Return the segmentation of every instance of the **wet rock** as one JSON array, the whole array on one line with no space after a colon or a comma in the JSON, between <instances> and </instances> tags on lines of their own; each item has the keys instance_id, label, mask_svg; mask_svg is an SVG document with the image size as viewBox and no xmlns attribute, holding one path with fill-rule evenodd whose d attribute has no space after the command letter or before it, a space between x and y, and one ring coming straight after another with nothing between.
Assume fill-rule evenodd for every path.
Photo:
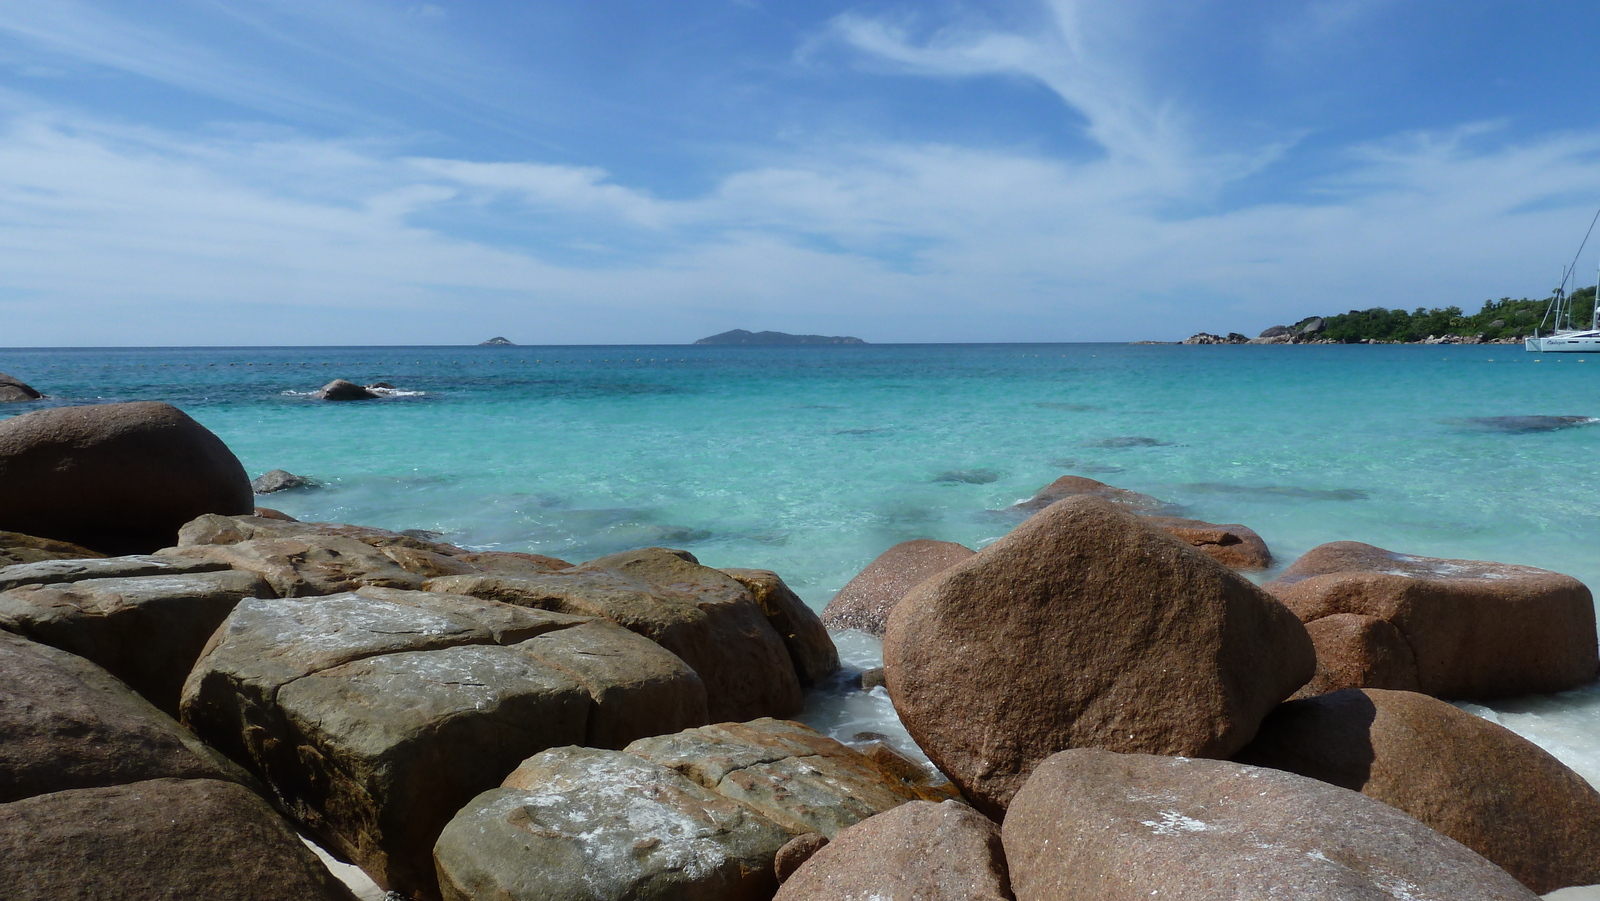
<instances>
[{"instance_id":1,"label":"wet rock","mask_svg":"<svg viewBox=\"0 0 1600 901\"><path fill-rule=\"evenodd\" d=\"M1389 806L1356 793L1292 774L1223 761L1112 753L1094 748L1062 752L1041 763L1010 806L1001 832L1013 888L1018 899L1093 898L1108 901L1148 901L1150 897L1239 901L1293 898L1433 901L1534 899L1538 897L1504 871L1467 848Z\"/></svg>"},{"instance_id":2,"label":"wet rock","mask_svg":"<svg viewBox=\"0 0 1600 901\"><path fill-rule=\"evenodd\" d=\"M747 723L724 723L636 741L626 748L627 752L674 770L697 784L746 805L797 836L811 831L830 838L844 828L912 800L943 800L943 796L931 791L925 771L918 782L880 766L864 755L801 724L765 718Z\"/></svg>"},{"instance_id":3,"label":"wet rock","mask_svg":"<svg viewBox=\"0 0 1600 901\"><path fill-rule=\"evenodd\" d=\"M1256 532L1240 524L1219 524L1167 516L1148 516L1147 522L1200 550L1229 568L1242 571L1258 571L1270 568L1272 559L1269 548Z\"/></svg>"},{"instance_id":4,"label":"wet rock","mask_svg":"<svg viewBox=\"0 0 1600 901\"><path fill-rule=\"evenodd\" d=\"M428 590L452 592L571 614L605 618L651 639L690 665L706 686L712 721L742 721L764 716L787 716L798 712L803 705L800 683L788 649L748 590L730 575L700 565L689 552L649 548L599 558L564 572L514 577L467 575L428 580Z\"/></svg>"},{"instance_id":5,"label":"wet rock","mask_svg":"<svg viewBox=\"0 0 1600 901\"><path fill-rule=\"evenodd\" d=\"M24 402L39 399L44 396L35 389L12 376L0 372L0 403Z\"/></svg>"},{"instance_id":6,"label":"wet rock","mask_svg":"<svg viewBox=\"0 0 1600 901\"><path fill-rule=\"evenodd\" d=\"M1588 589L1574 578L1545 570L1499 563L1410 556L1355 542L1336 542L1315 547L1265 587L1307 623L1337 614L1355 614L1384 620L1395 627L1415 654L1418 690L1438 697L1471 698L1559 691L1592 681L1600 670L1593 601Z\"/></svg>"},{"instance_id":7,"label":"wet rock","mask_svg":"<svg viewBox=\"0 0 1600 901\"><path fill-rule=\"evenodd\" d=\"M262 495L287 490L320 487L322 483L314 479L278 469L270 471L258 477L251 482L252 491L257 495Z\"/></svg>"},{"instance_id":8,"label":"wet rock","mask_svg":"<svg viewBox=\"0 0 1600 901\"><path fill-rule=\"evenodd\" d=\"M0 805L0 884L10 885L9 896L26 899L135 899L180 898L195 901L234 901L245 898L268 901L353 901L354 897L260 798L233 783L199 779L157 779L124 785L60 791Z\"/></svg>"},{"instance_id":9,"label":"wet rock","mask_svg":"<svg viewBox=\"0 0 1600 901\"><path fill-rule=\"evenodd\" d=\"M957 543L919 539L898 544L883 553L846 584L823 610L821 622L831 629L855 629L882 638L890 611L909 590L929 577L971 557L975 552Z\"/></svg>"},{"instance_id":10,"label":"wet rock","mask_svg":"<svg viewBox=\"0 0 1600 901\"><path fill-rule=\"evenodd\" d=\"M972 558L924 582L896 606L883 646L888 689L898 714L917 743L983 812L999 814L1039 760L1065 748L1097 746L1121 751L1227 757L1250 741L1262 717L1313 675L1315 653L1302 625L1273 598L1205 555L1101 499L1082 497L1060 500Z\"/></svg>"},{"instance_id":11,"label":"wet rock","mask_svg":"<svg viewBox=\"0 0 1600 901\"><path fill-rule=\"evenodd\" d=\"M811 687L822 683L841 668L837 649L818 615L786 585L776 573L768 570L731 568L721 570L743 585L763 611L769 623L781 638L788 651L801 686Z\"/></svg>"},{"instance_id":12,"label":"wet rock","mask_svg":"<svg viewBox=\"0 0 1600 901\"><path fill-rule=\"evenodd\" d=\"M239 514L253 509L253 497L244 468L218 437L177 409L164 403L141 402L39 410L0 422L0 529L66 541L114 554L147 553L174 543L180 526L205 513Z\"/></svg>"},{"instance_id":13,"label":"wet rock","mask_svg":"<svg viewBox=\"0 0 1600 901\"><path fill-rule=\"evenodd\" d=\"M0 803L73 789L123 784L164 777L245 780L243 773L129 688L97 666L74 655L0 631L0 680L5 686L6 703L0 704Z\"/></svg>"},{"instance_id":14,"label":"wet rock","mask_svg":"<svg viewBox=\"0 0 1600 901\"><path fill-rule=\"evenodd\" d=\"M775 876L780 884L784 882L819 850L827 845L829 841L826 837L816 833L806 833L792 839L777 851L774 861Z\"/></svg>"},{"instance_id":15,"label":"wet rock","mask_svg":"<svg viewBox=\"0 0 1600 901\"><path fill-rule=\"evenodd\" d=\"M224 564L201 561L188 561L153 555L134 555L108 558L95 555L87 558L60 558L0 567L0 591L22 586L77 582L90 579L106 579L216 572L228 569Z\"/></svg>"},{"instance_id":16,"label":"wet rock","mask_svg":"<svg viewBox=\"0 0 1600 901\"><path fill-rule=\"evenodd\" d=\"M1079 476L1066 475L1061 477L1042 489L1031 499L1014 505L1013 510L1029 512L1037 512L1066 497L1087 496L1102 499L1134 511L1159 511L1167 506L1164 502L1145 494L1111 486L1099 481Z\"/></svg>"},{"instance_id":17,"label":"wet rock","mask_svg":"<svg viewBox=\"0 0 1600 901\"><path fill-rule=\"evenodd\" d=\"M67 542L35 537L14 532L0 532L0 570L13 565L54 560L63 560L104 557L101 553Z\"/></svg>"},{"instance_id":18,"label":"wet rock","mask_svg":"<svg viewBox=\"0 0 1600 901\"><path fill-rule=\"evenodd\" d=\"M1335 614L1308 622L1306 627L1316 649L1318 667L1312 679L1294 697L1311 697L1344 689L1365 687L1410 691L1419 690L1415 655L1398 628L1385 620L1357 614Z\"/></svg>"},{"instance_id":19,"label":"wet rock","mask_svg":"<svg viewBox=\"0 0 1600 901\"><path fill-rule=\"evenodd\" d=\"M320 400L333 401L346 401L375 399L381 396L370 389L342 379L338 379L331 382L314 392L313 396Z\"/></svg>"},{"instance_id":20,"label":"wet rock","mask_svg":"<svg viewBox=\"0 0 1600 901\"><path fill-rule=\"evenodd\" d=\"M1510 731L1436 699L1412 692L1349 690L1281 705L1264 723L1255 740L1235 757L1239 762L1285 770L1359 792L1393 806L1486 857L1541 895L1568 886L1600 883L1600 793L1550 754Z\"/></svg>"},{"instance_id":21,"label":"wet rock","mask_svg":"<svg viewBox=\"0 0 1600 901\"><path fill-rule=\"evenodd\" d=\"M272 594L268 585L253 573L227 571L87 580L72 583L27 586L0 592L0 628L84 657L115 675L163 710L176 714L181 687L212 634L242 598Z\"/></svg>"},{"instance_id":22,"label":"wet rock","mask_svg":"<svg viewBox=\"0 0 1600 901\"><path fill-rule=\"evenodd\" d=\"M861 687L865 690L870 690L877 687L886 686L886 678L884 668L880 667L875 667L870 669L863 671L860 678Z\"/></svg>"},{"instance_id":23,"label":"wet rock","mask_svg":"<svg viewBox=\"0 0 1600 901\"><path fill-rule=\"evenodd\" d=\"M705 722L704 688L685 664L650 642L606 622L457 596L371 588L324 598L243 601L224 624L184 688L183 719L205 738L262 777L284 808L327 845L358 864L381 885L405 893L435 891L430 849L444 824L471 797L495 785L525 757L552 746L621 742L658 729L675 730Z\"/></svg>"},{"instance_id":24,"label":"wet rock","mask_svg":"<svg viewBox=\"0 0 1600 901\"><path fill-rule=\"evenodd\" d=\"M952 800L937 804L917 801L867 819L843 831L817 852L781 887L774 901L832 901L843 898L869 898L884 901L1012 901L999 826L964 804Z\"/></svg>"},{"instance_id":25,"label":"wet rock","mask_svg":"<svg viewBox=\"0 0 1600 901\"><path fill-rule=\"evenodd\" d=\"M441 893L446 901L617 901L628 899L760 901L771 898L776 885L773 860L792 835L748 807L705 788L670 769L626 753L575 747L548 750L527 760L497 788L474 797L446 826L434 851Z\"/></svg>"}]
</instances>

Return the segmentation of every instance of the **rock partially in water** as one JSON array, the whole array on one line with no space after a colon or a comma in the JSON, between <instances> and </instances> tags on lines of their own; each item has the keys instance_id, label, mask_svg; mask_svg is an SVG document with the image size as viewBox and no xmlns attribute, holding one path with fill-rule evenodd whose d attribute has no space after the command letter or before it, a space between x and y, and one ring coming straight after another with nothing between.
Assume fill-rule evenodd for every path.
<instances>
[{"instance_id":1,"label":"rock partially in water","mask_svg":"<svg viewBox=\"0 0 1600 901\"><path fill-rule=\"evenodd\" d=\"M721 570L743 585L763 611L769 623L784 642L802 686L808 688L820 685L840 670L838 651L818 614L793 592L776 573L768 570L730 568Z\"/></svg>"},{"instance_id":2,"label":"rock partially in water","mask_svg":"<svg viewBox=\"0 0 1600 901\"><path fill-rule=\"evenodd\" d=\"M1231 569L1242 571L1259 571L1270 567L1272 560L1269 548L1256 532L1240 524L1220 524L1174 517L1146 516L1147 522L1200 550Z\"/></svg>"},{"instance_id":3,"label":"rock partially in water","mask_svg":"<svg viewBox=\"0 0 1600 901\"><path fill-rule=\"evenodd\" d=\"M884 552L841 589L822 611L822 622L831 629L856 629L881 638L890 612L906 593L928 578L972 556L975 552L957 543L919 539L898 544Z\"/></svg>"},{"instance_id":4,"label":"rock partially in water","mask_svg":"<svg viewBox=\"0 0 1600 901\"><path fill-rule=\"evenodd\" d=\"M259 476L250 483L253 491L257 496L287 490L321 487L322 483L317 480L305 476L297 475L281 469L276 469Z\"/></svg>"},{"instance_id":5,"label":"rock partially in water","mask_svg":"<svg viewBox=\"0 0 1600 901\"><path fill-rule=\"evenodd\" d=\"M1065 475L1041 489L1034 497L1013 506L1012 511L1033 513L1044 509L1057 501L1068 497L1087 496L1101 499L1133 511L1151 512L1166 509L1168 505L1154 497L1126 489L1114 487L1100 481L1079 476Z\"/></svg>"},{"instance_id":6,"label":"rock partially in water","mask_svg":"<svg viewBox=\"0 0 1600 901\"><path fill-rule=\"evenodd\" d=\"M1402 691L1350 690L1285 704L1267 718L1255 740L1234 758L1240 762L1285 770L1365 794L1405 812L1486 857L1541 894L1572 886L1600 883L1600 793L1550 754L1509 730L1426 695Z\"/></svg>"},{"instance_id":7,"label":"rock partially in water","mask_svg":"<svg viewBox=\"0 0 1600 901\"><path fill-rule=\"evenodd\" d=\"M1064 748L1092 746L1139 752L1227 757L1247 743L1266 714L1313 675L1315 653L1302 625L1276 600L1206 555L1102 499L1082 497L1061 500L968 560L922 583L897 605L888 623L883 650L889 695L914 740L980 810L998 816L1038 762Z\"/></svg>"},{"instance_id":8,"label":"rock partially in water","mask_svg":"<svg viewBox=\"0 0 1600 901\"><path fill-rule=\"evenodd\" d=\"M0 403L24 402L41 399L44 395L24 382L4 373L0 373Z\"/></svg>"},{"instance_id":9,"label":"rock partially in water","mask_svg":"<svg viewBox=\"0 0 1600 901\"><path fill-rule=\"evenodd\" d=\"M343 401L377 399L382 396L370 389L342 379L337 379L325 385L312 394L318 399L329 401Z\"/></svg>"},{"instance_id":10,"label":"rock partially in water","mask_svg":"<svg viewBox=\"0 0 1600 901\"><path fill-rule=\"evenodd\" d=\"M1289 773L1224 761L1112 753L1097 748L1066 751L1043 761L1014 800L1004 822L1001 835L1017 898L1091 898L1103 901L1148 901L1151 897L1206 901L1267 901L1278 897L1410 901L1534 901L1538 897L1506 872L1464 846L1387 805L1354 792Z\"/></svg>"},{"instance_id":11,"label":"rock partially in water","mask_svg":"<svg viewBox=\"0 0 1600 901\"><path fill-rule=\"evenodd\" d=\"M498 336L479 342L479 346L499 346L503 347L510 346L516 346L514 343L502 336Z\"/></svg>"},{"instance_id":12,"label":"rock partially in water","mask_svg":"<svg viewBox=\"0 0 1600 901\"><path fill-rule=\"evenodd\" d=\"M1358 542L1336 542L1315 547L1265 587L1307 623L1337 614L1354 614L1382 619L1395 627L1415 654L1418 690L1442 698L1481 698L1560 691L1592 681L1600 670L1593 599L1587 587L1572 577L1536 568L1481 561L1442 559L1401 554Z\"/></svg>"},{"instance_id":13,"label":"rock partially in water","mask_svg":"<svg viewBox=\"0 0 1600 901\"><path fill-rule=\"evenodd\" d=\"M1460 421L1467 426L1480 430L1517 434L1540 433L1591 425L1600 422L1600 418L1588 416L1520 415L1512 416L1474 417Z\"/></svg>"}]
</instances>

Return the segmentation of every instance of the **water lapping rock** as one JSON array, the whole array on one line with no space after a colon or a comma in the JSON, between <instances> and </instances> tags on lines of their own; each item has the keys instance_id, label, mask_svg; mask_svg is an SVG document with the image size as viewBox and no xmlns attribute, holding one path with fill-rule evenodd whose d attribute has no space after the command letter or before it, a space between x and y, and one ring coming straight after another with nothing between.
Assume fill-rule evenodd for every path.
<instances>
[{"instance_id":1,"label":"water lapping rock","mask_svg":"<svg viewBox=\"0 0 1600 901\"><path fill-rule=\"evenodd\" d=\"M913 588L928 578L974 555L974 551L957 543L919 539L896 544L875 559L840 590L822 611L821 622L831 629L856 629L881 638L892 608Z\"/></svg>"}]
</instances>

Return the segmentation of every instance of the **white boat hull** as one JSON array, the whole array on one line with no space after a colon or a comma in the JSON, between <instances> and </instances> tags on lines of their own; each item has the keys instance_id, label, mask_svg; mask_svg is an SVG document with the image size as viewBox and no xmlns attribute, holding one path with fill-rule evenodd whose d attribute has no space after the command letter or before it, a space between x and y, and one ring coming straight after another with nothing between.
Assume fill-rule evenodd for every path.
<instances>
[{"instance_id":1,"label":"white boat hull","mask_svg":"<svg viewBox=\"0 0 1600 901\"><path fill-rule=\"evenodd\" d=\"M1600 331L1584 331L1580 332L1561 333L1545 337L1529 337L1525 339L1525 350L1529 352L1552 353L1592 352L1600 353Z\"/></svg>"}]
</instances>

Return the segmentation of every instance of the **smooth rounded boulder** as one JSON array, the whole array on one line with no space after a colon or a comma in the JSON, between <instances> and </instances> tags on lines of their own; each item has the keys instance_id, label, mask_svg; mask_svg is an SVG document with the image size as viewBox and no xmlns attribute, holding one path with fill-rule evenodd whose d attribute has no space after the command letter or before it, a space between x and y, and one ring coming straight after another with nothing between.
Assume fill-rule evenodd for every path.
<instances>
[{"instance_id":1,"label":"smooth rounded boulder","mask_svg":"<svg viewBox=\"0 0 1600 901\"><path fill-rule=\"evenodd\" d=\"M366 387L361 386L343 379L336 379L316 391L313 396L320 400L333 401L367 400L377 399L380 395Z\"/></svg>"},{"instance_id":2,"label":"smooth rounded boulder","mask_svg":"<svg viewBox=\"0 0 1600 901\"><path fill-rule=\"evenodd\" d=\"M1336 901L1534 901L1539 897L1503 870L1466 847L1393 808L1358 793L1290 773L1224 761L1117 753L1079 748L1044 760L1016 797L1002 826L1002 840L1017 901L1089 898L1098 901L1149 901L1152 897L1198 901L1265 901L1288 898Z\"/></svg>"},{"instance_id":3,"label":"smooth rounded boulder","mask_svg":"<svg viewBox=\"0 0 1600 901\"><path fill-rule=\"evenodd\" d=\"M1119 488L1087 477L1064 475L1039 490L1034 497L1014 505L1011 510L1030 513L1040 511L1061 500L1070 497L1094 497L1113 503L1130 510L1150 512L1166 509L1168 505L1157 498L1127 489Z\"/></svg>"},{"instance_id":4,"label":"smooth rounded boulder","mask_svg":"<svg viewBox=\"0 0 1600 901\"><path fill-rule=\"evenodd\" d=\"M1417 691L1443 698L1485 698L1565 690L1593 681L1600 669L1594 602L1589 589L1572 577L1537 568L1491 562L1423 557L1398 553L1362 543L1345 541L1321 545L1306 553L1275 580L1263 586L1309 624L1326 617L1347 613L1376 618L1395 626L1415 656ZM1338 685L1345 687L1396 687L1392 685Z\"/></svg>"},{"instance_id":5,"label":"smooth rounded boulder","mask_svg":"<svg viewBox=\"0 0 1600 901\"><path fill-rule=\"evenodd\" d=\"M41 399L43 395L29 385L5 373L0 373L0 403L24 402Z\"/></svg>"},{"instance_id":6,"label":"smooth rounded boulder","mask_svg":"<svg viewBox=\"0 0 1600 901\"><path fill-rule=\"evenodd\" d=\"M1600 883L1600 792L1546 751L1509 730L1426 695L1405 691L1348 690L1284 704L1264 722L1255 740L1235 757L1237 761L1291 772L1356 791L1397 808L1476 851L1542 895L1565 887Z\"/></svg>"},{"instance_id":7,"label":"smooth rounded boulder","mask_svg":"<svg viewBox=\"0 0 1600 901\"><path fill-rule=\"evenodd\" d=\"M0 529L66 541L111 554L147 553L176 543L179 527L206 513L241 514L253 510L253 494L243 466L219 438L178 409L162 402L137 402L40 410L0 422Z\"/></svg>"},{"instance_id":8,"label":"smooth rounded boulder","mask_svg":"<svg viewBox=\"0 0 1600 901\"><path fill-rule=\"evenodd\" d=\"M978 808L995 817L1040 761L1065 748L1090 747L1149 753L1227 758L1250 741L1263 717L1310 678L1314 669L1314 649L1301 623L1272 597L1202 553L1100 499L1076 496L1053 505L974 557L923 583L894 608L883 644L887 687L896 710L916 742Z\"/></svg>"},{"instance_id":9,"label":"smooth rounded boulder","mask_svg":"<svg viewBox=\"0 0 1600 901\"><path fill-rule=\"evenodd\" d=\"M974 555L975 551L953 542L919 539L898 543L884 552L847 583L823 609L821 620L830 629L854 629L882 638L892 608L913 588L928 578Z\"/></svg>"},{"instance_id":10,"label":"smooth rounded boulder","mask_svg":"<svg viewBox=\"0 0 1600 901\"><path fill-rule=\"evenodd\" d=\"M865 820L839 833L832 841L815 852L782 885L774 901L835 901L842 898L875 899L879 901L1012 901L999 826L963 803L914 801Z\"/></svg>"}]
</instances>

